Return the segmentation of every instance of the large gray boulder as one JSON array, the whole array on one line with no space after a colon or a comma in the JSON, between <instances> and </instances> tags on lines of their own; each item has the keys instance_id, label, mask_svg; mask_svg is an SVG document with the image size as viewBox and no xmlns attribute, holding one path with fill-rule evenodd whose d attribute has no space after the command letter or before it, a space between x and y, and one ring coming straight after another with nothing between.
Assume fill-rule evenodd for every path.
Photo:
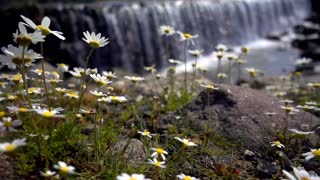
<instances>
[{"instance_id":1,"label":"large gray boulder","mask_svg":"<svg viewBox=\"0 0 320 180\"><path fill-rule=\"evenodd\" d=\"M175 112L170 113L159 119L158 124L158 128L163 131L178 123L178 127L188 126L192 129L198 132L205 132L207 126L213 132L217 133L228 139L238 142L247 148L256 149L270 145L270 141L276 140L275 133L277 130L282 131L284 125L285 111L280 107L285 103L280 103L278 99L262 91L260 91L242 87L225 85L220 85L219 90L204 91L200 93L196 99ZM312 121L311 125L316 126L320 124L319 118L318 118L300 110L298 113L291 118L289 125L294 128L300 129L300 128L303 117L308 124ZM271 117L264 114L267 112L273 112L277 114ZM181 119L177 120L176 116L181 116Z\"/></svg>"}]
</instances>

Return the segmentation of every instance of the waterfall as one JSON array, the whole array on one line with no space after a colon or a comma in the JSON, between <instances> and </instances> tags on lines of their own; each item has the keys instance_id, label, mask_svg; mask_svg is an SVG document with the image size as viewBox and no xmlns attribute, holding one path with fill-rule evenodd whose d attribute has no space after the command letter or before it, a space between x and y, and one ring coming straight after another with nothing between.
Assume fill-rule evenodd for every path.
<instances>
[{"instance_id":1,"label":"waterfall","mask_svg":"<svg viewBox=\"0 0 320 180\"><path fill-rule=\"evenodd\" d=\"M250 42L263 37L274 31L282 31L300 22L309 15L311 7L309 0L243 0L221 1L204 0L190 1L174 1L148 2L148 1L136 3L130 2L119 2L115 1L90 4L65 5L53 6L47 5L43 13L47 15L53 20L54 29L63 31L68 40L61 42L55 42L48 46L59 49L59 54L54 51L50 54L55 58L64 58L64 62L74 65L83 65L85 57L89 50L86 44L81 40L82 34L85 30L99 32L110 39L110 44L105 48L96 50L90 64L102 70L109 69L115 67L120 67L132 72L137 72L141 71L143 66L151 65L155 64L157 68L163 68L168 65L167 60L169 58L182 59L183 43L180 42L178 36L167 38L159 35L159 27L162 25L169 25L182 32L186 32L200 35L193 48L203 49L207 53L212 52L218 43L222 43L231 46L239 45ZM168 45L169 51L165 50Z\"/></svg>"}]
</instances>

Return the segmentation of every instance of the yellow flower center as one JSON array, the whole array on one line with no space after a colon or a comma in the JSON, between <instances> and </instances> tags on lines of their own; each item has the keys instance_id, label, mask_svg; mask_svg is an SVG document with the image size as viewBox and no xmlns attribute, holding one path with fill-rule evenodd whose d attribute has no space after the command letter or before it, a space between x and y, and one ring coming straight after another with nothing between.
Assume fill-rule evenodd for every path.
<instances>
[{"instance_id":1,"label":"yellow flower center","mask_svg":"<svg viewBox=\"0 0 320 180\"><path fill-rule=\"evenodd\" d=\"M311 153L315 156L320 156L320 149L316 150Z\"/></svg>"},{"instance_id":2,"label":"yellow flower center","mask_svg":"<svg viewBox=\"0 0 320 180\"><path fill-rule=\"evenodd\" d=\"M10 121L4 121L4 123L3 123L5 127L11 127L12 126L12 122Z\"/></svg>"},{"instance_id":3,"label":"yellow flower center","mask_svg":"<svg viewBox=\"0 0 320 180\"><path fill-rule=\"evenodd\" d=\"M158 154L163 154L164 152L165 151L161 148L157 148L156 151Z\"/></svg>"},{"instance_id":4,"label":"yellow flower center","mask_svg":"<svg viewBox=\"0 0 320 180\"><path fill-rule=\"evenodd\" d=\"M310 178L306 177L301 177L301 180L310 180Z\"/></svg>"},{"instance_id":5,"label":"yellow flower center","mask_svg":"<svg viewBox=\"0 0 320 180\"><path fill-rule=\"evenodd\" d=\"M8 95L8 99L11 100L13 100L17 98L17 96L13 95Z\"/></svg>"},{"instance_id":6,"label":"yellow flower center","mask_svg":"<svg viewBox=\"0 0 320 180\"><path fill-rule=\"evenodd\" d=\"M42 115L45 117L49 117L47 118L52 117L54 116L54 113L51 111L45 111L45 113L44 111Z\"/></svg>"},{"instance_id":7,"label":"yellow flower center","mask_svg":"<svg viewBox=\"0 0 320 180\"><path fill-rule=\"evenodd\" d=\"M21 107L21 109L20 107L18 111L21 112L27 112L27 108Z\"/></svg>"},{"instance_id":8,"label":"yellow flower center","mask_svg":"<svg viewBox=\"0 0 320 180\"><path fill-rule=\"evenodd\" d=\"M17 44L22 45L20 46L25 46L25 47L30 45L30 44L32 41L30 37L25 35L21 35L19 36L18 36L16 40Z\"/></svg>"},{"instance_id":9,"label":"yellow flower center","mask_svg":"<svg viewBox=\"0 0 320 180\"><path fill-rule=\"evenodd\" d=\"M12 60L12 62L18 65L22 65L23 63L23 62L22 58L18 57L14 57ZM24 63L27 63L31 61L31 58L25 57L24 59Z\"/></svg>"},{"instance_id":10,"label":"yellow flower center","mask_svg":"<svg viewBox=\"0 0 320 180\"><path fill-rule=\"evenodd\" d=\"M193 179L189 176L185 176L184 179L185 180L191 180Z\"/></svg>"},{"instance_id":11,"label":"yellow flower center","mask_svg":"<svg viewBox=\"0 0 320 180\"><path fill-rule=\"evenodd\" d=\"M162 164L158 161L153 163L155 164L154 165L158 167L162 166L160 165Z\"/></svg>"},{"instance_id":12,"label":"yellow flower center","mask_svg":"<svg viewBox=\"0 0 320 180\"><path fill-rule=\"evenodd\" d=\"M256 72L254 71L250 71L248 72L251 77L255 77L256 76Z\"/></svg>"},{"instance_id":13,"label":"yellow flower center","mask_svg":"<svg viewBox=\"0 0 320 180\"><path fill-rule=\"evenodd\" d=\"M42 26L43 25L38 25L37 28L38 29L42 31L42 34L46 36L50 34L50 29Z\"/></svg>"},{"instance_id":14,"label":"yellow flower center","mask_svg":"<svg viewBox=\"0 0 320 180\"><path fill-rule=\"evenodd\" d=\"M90 47L93 48L99 48L100 47L100 43L96 41L90 41L89 44Z\"/></svg>"},{"instance_id":15,"label":"yellow flower center","mask_svg":"<svg viewBox=\"0 0 320 180\"><path fill-rule=\"evenodd\" d=\"M78 95L78 94L72 91L67 94L71 97L77 97Z\"/></svg>"},{"instance_id":16,"label":"yellow flower center","mask_svg":"<svg viewBox=\"0 0 320 180\"><path fill-rule=\"evenodd\" d=\"M192 35L187 33L186 32L183 36L187 39L191 39L192 37Z\"/></svg>"},{"instance_id":17,"label":"yellow flower center","mask_svg":"<svg viewBox=\"0 0 320 180\"><path fill-rule=\"evenodd\" d=\"M247 54L249 50L247 47L242 47L241 50L242 53Z\"/></svg>"},{"instance_id":18,"label":"yellow flower center","mask_svg":"<svg viewBox=\"0 0 320 180\"><path fill-rule=\"evenodd\" d=\"M64 68L68 66L67 65L63 63L59 64L59 65Z\"/></svg>"},{"instance_id":19,"label":"yellow flower center","mask_svg":"<svg viewBox=\"0 0 320 180\"><path fill-rule=\"evenodd\" d=\"M280 146L281 144L281 142L280 141L276 141L273 143L277 146Z\"/></svg>"},{"instance_id":20,"label":"yellow flower center","mask_svg":"<svg viewBox=\"0 0 320 180\"><path fill-rule=\"evenodd\" d=\"M66 166L62 166L61 168L60 166L60 171L64 173L68 173L68 167Z\"/></svg>"},{"instance_id":21,"label":"yellow flower center","mask_svg":"<svg viewBox=\"0 0 320 180\"><path fill-rule=\"evenodd\" d=\"M0 117L2 117L6 114L5 113L4 111L0 111Z\"/></svg>"},{"instance_id":22,"label":"yellow flower center","mask_svg":"<svg viewBox=\"0 0 320 180\"><path fill-rule=\"evenodd\" d=\"M145 130L143 133L146 135L150 135L150 132Z\"/></svg>"},{"instance_id":23,"label":"yellow flower center","mask_svg":"<svg viewBox=\"0 0 320 180\"><path fill-rule=\"evenodd\" d=\"M53 175L48 171L44 174L45 177L49 177Z\"/></svg>"},{"instance_id":24,"label":"yellow flower center","mask_svg":"<svg viewBox=\"0 0 320 180\"><path fill-rule=\"evenodd\" d=\"M16 148L16 146L12 144L10 144L6 146L5 149L6 152L11 152L15 150Z\"/></svg>"}]
</instances>

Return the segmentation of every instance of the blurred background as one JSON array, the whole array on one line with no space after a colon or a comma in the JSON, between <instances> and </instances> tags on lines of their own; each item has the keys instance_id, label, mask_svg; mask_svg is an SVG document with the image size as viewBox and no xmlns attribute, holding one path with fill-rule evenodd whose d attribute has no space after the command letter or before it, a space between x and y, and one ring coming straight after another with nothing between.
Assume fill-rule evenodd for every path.
<instances>
[{"instance_id":1,"label":"blurred background","mask_svg":"<svg viewBox=\"0 0 320 180\"><path fill-rule=\"evenodd\" d=\"M62 41L52 36L48 37L45 44L45 55L51 64L63 62L72 66L80 66L84 65L85 58L89 50L88 45L81 40L84 31L98 32L109 39L110 43L107 47L99 49L94 53L90 63L90 67L98 67L100 71L116 68L124 69L129 72L142 73L144 66L155 65L157 69L165 69L168 65L168 58L182 59L183 51L183 44L179 39L178 35L170 38L160 35L159 30L160 25L168 25L174 27L178 31L200 35L189 49L204 49L204 55L200 63L209 66L213 64L211 56L217 44L225 44L235 51L241 46L248 46L252 50L248 59L248 66L264 69L272 74L279 74L289 70L302 70L311 74L320 71L318 64L320 52L319 0L98 0L33 0L25 1L1 0L0 19L2 26L0 30L1 38L0 43L1 47L13 43L12 33L16 31L18 22L22 21L20 14L28 17L38 24L45 15L52 20L51 29L63 32L66 40ZM313 58L312 64L296 67L295 60L302 57ZM31 47L37 50L39 47Z\"/></svg>"}]
</instances>

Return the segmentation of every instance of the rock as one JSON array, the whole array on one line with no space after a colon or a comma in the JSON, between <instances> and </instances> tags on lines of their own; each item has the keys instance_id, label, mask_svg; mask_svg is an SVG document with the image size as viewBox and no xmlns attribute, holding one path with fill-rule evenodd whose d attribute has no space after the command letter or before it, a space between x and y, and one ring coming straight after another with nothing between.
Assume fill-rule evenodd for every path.
<instances>
[{"instance_id":1,"label":"rock","mask_svg":"<svg viewBox=\"0 0 320 180\"><path fill-rule=\"evenodd\" d=\"M320 174L320 161L314 158L308 161L305 161L303 165L304 168L309 171L314 171L318 174Z\"/></svg>"},{"instance_id":2,"label":"rock","mask_svg":"<svg viewBox=\"0 0 320 180\"><path fill-rule=\"evenodd\" d=\"M279 171L278 170L276 163L273 163L267 160L263 159L258 159L257 161L258 163L256 169L257 176L262 178L264 179L268 178L269 179L275 174Z\"/></svg>"},{"instance_id":3,"label":"rock","mask_svg":"<svg viewBox=\"0 0 320 180\"><path fill-rule=\"evenodd\" d=\"M89 124L87 125L83 128L81 129L81 133L88 135L94 132L94 124ZM96 129L98 130L99 129L99 125L96 125Z\"/></svg>"},{"instance_id":4,"label":"rock","mask_svg":"<svg viewBox=\"0 0 320 180\"><path fill-rule=\"evenodd\" d=\"M0 179L12 179L19 180L24 178L20 177L19 177L15 169L15 167L12 161L9 156L5 154L1 154L0 159Z\"/></svg>"},{"instance_id":5,"label":"rock","mask_svg":"<svg viewBox=\"0 0 320 180\"><path fill-rule=\"evenodd\" d=\"M190 123L189 127L190 127L197 132L205 132L207 127L226 138L240 143L245 147L251 150L256 150L269 145L271 141L275 140L274 132L277 130L282 131L283 121L285 114L284 110L280 108L281 104L278 99L261 91L241 87L225 85L220 85L219 90L201 92L197 98L191 102L175 112L170 113L158 119L158 127L160 131L165 130L173 124L179 124ZM299 111L290 122L291 128L298 128L301 122L300 121L303 117L304 112ZM304 117L308 117L307 122L311 121L311 116L313 125L319 124L319 119L309 114ZM270 117L264 114L266 112L274 112L278 114ZM179 114L182 118L178 121L174 117Z\"/></svg>"},{"instance_id":6,"label":"rock","mask_svg":"<svg viewBox=\"0 0 320 180\"><path fill-rule=\"evenodd\" d=\"M146 164L147 156L145 150L144 144L140 141L137 139L124 139L118 138L120 139L119 142L116 143L112 149L112 153L123 153L123 157L126 161L128 165L132 166L137 167L141 165Z\"/></svg>"}]
</instances>

